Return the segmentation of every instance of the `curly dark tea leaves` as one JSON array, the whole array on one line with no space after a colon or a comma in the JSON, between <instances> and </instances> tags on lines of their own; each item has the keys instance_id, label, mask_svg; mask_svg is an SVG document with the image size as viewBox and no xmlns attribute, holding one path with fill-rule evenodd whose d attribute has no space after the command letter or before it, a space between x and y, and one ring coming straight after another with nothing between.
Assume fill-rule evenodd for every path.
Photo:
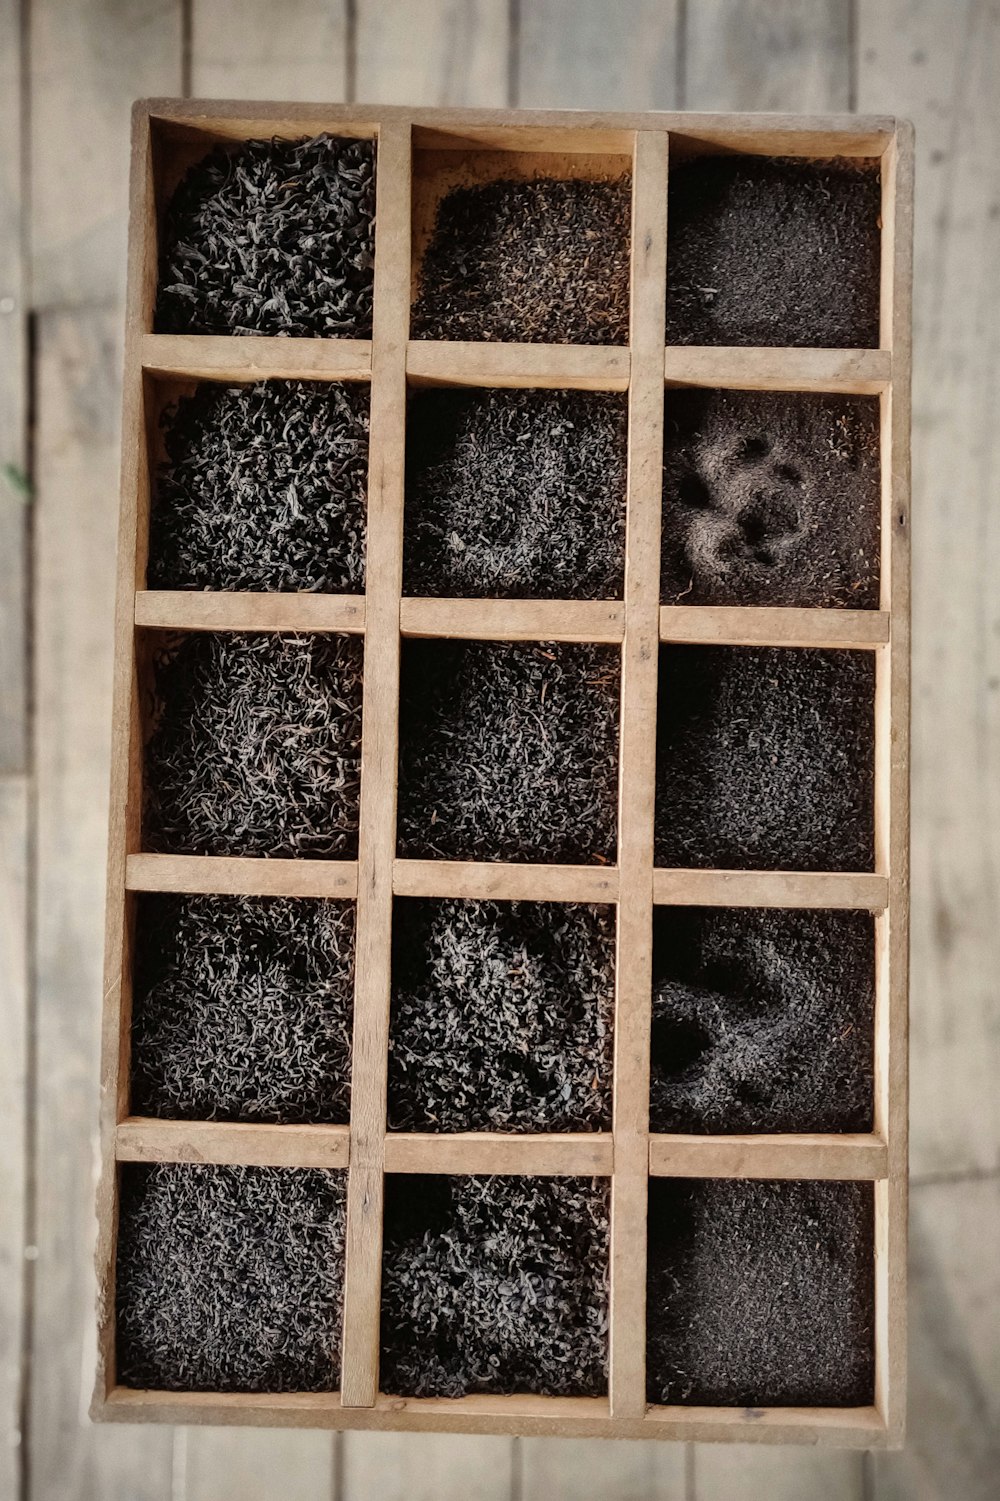
<instances>
[{"instance_id":1,"label":"curly dark tea leaves","mask_svg":"<svg viewBox=\"0 0 1000 1501\"><path fill-rule=\"evenodd\" d=\"M880 417L877 397L780 392L670 389L667 393L664 456L661 598L666 604L718 604L867 609L878 609L880 569Z\"/></svg>"},{"instance_id":2,"label":"curly dark tea leaves","mask_svg":"<svg viewBox=\"0 0 1000 1501\"><path fill-rule=\"evenodd\" d=\"M476 1392L598 1396L607 1391L609 1243L609 1188L606 1181L589 1179L401 1175L387 1178L381 1321L381 1388L395 1396L457 1397Z\"/></svg>"},{"instance_id":3,"label":"curly dark tea leaves","mask_svg":"<svg viewBox=\"0 0 1000 1501\"><path fill-rule=\"evenodd\" d=\"M393 969L389 1064L389 1122L392 1129L426 1131L594 1131L611 1129L615 925L613 908L577 904L448 900L396 901L393 918Z\"/></svg>"},{"instance_id":4,"label":"curly dark tea leaves","mask_svg":"<svg viewBox=\"0 0 1000 1501\"><path fill-rule=\"evenodd\" d=\"M235 386L204 383L164 411L161 421L166 457L156 471L150 525L148 587L158 589L360 592L365 588L366 503L368 472L369 388L361 383L273 381Z\"/></svg>"},{"instance_id":5,"label":"curly dark tea leaves","mask_svg":"<svg viewBox=\"0 0 1000 1501\"><path fill-rule=\"evenodd\" d=\"M629 335L629 271L631 180L628 176L613 180L562 179L498 180L484 185L454 188L440 202L432 236L423 258L412 322L414 337L446 340L581 344L627 344Z\"/></svg>"},{"instance_id":6,"label":"curly dark tea leaves","mask_svg":"<svg viewBox=\"0 0 1000 1501\"><path fill-rule=\"evenodd\" d=\"M874 1203L871 1183L653 1179L650 1183L647 1319L647 1398L652 1403L764 1407L865 1406L872 1404L874 1375Z\"/></svg>"},{"instance_id":7,"label":"curly dark tea leaves","mask_svg":"<svg viewBox=\"0 0 1000 1501\"><path fill-rule=\"evenodd\" d=\"M549 861L560 863L610 863L616 854L618 731L620 704L620 653L616 647L589 644L427 641L413 639L403 642L401 675L398 852L416 858Z\"/></svg>"},{"instance_id":8,"label":"curly dark tea leaves","mask_svg":"<svg viewBox=\"0 0 1000 1501\"><path fill-rule=\"evenodd\" d=\"M667 343L689 345L778 346L838 348L876 348L879 344L881 186L877 162L844 159L829 161L727 155L699 156L671 168L669 183L669 243L666 330Z\"/></svg>"},{"instance_id":9,"label":"curly dark tea leaves","mask_svg":"<svg viewBox=\"0 0 1000 1501\"><path fill-rule=\"evenodd\" d=\"M334 1390L338 1386L346 1209L346 1172L263 1167L168 1164L124 1164L116 1263L117 1295L116 1353L119 1381L127 1387L185 1391L273 1392Z\"/></svg>"},{"instance_id":10,"label":"curly dark tea leaves","mask_svg":"<svg viewBox=\"0 0 1000 1501\"><path fill-rule=\"evenodd\" d=\"M874 1073L874 921L870 913L831 910L809 911L728 908L658 907L654 911L653 1017L652 1021L650 1123L655 1131L707 1133L818 1132L869 1132L873 1125Z\"/></svg>"},{"instance_id":11,"label":"curly dark tea leaves","mask_svg":"<svg viewBox=\"0 0 1000 1501\"><path fill-rule=\"evenodd\" d=\"M346 1123L349 1117L354 969L355 907L347 901L147 893L140 895L136 920L131 1052L131 1113L178 1119L297 1124L307 1122Z\"/></svg>"},{"instance_id":12,"label":"curly dark tea leaves","mask_svg":"<svg viewBox=\"0 0 1000 1501\"><path fill-rule=\"evenodd\" d=\"M404 593L464 598L621 598L623 587L627 453L627 399L623 393L495 389L421 392L409 406L406 469Z\"/></svg>"},{"instance_id":13,"label":"curly dark tea leaves","mask_svg":"<svg viewBox=\"0 0 1000 1501\"><path fill-rule=\"evenodd\" d=\"M174 639L156 653L152 673L151 734L146 748L144 830L146 848L171 853L260 856L355 857L359 814L362 678L362 642L348 636L223 633L201 633Z\"/></svg>"},{"instance_id":14,"label":"curly dark tea leaves","mask_svg":"<svg viewBox=\"0 0 1000 1501\"><path fill-rule=\"evenodd\" d=\"M249 140L231 149L217 148L187 171L168 203L163 230L156 315L157 333L249 334L370 338L372 328L375 190L375 144L323 134L306 140Z\"/></svg>"}]
</instances>

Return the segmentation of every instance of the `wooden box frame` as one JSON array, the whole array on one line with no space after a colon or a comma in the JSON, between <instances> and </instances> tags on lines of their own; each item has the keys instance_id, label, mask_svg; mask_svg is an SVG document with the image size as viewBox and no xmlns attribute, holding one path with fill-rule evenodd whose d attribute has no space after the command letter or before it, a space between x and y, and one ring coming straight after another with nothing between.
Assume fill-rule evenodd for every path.
<instances>
[{"instance_id":1,"label":"wooden box frame","mask_svg":"<svg viewBox=\"0 0 1000 1501\"><path fill-rule=\"evenodd\" d=\"M888 1448L901 1443L904 1411L907 1116L909 577L909 397L913 130L894 118L496 112L157 100L136 105L133 130L103 1041L101 1186L98 1195L99 1365L93 1411L98 1419L776 1442ZM604 1134L543 1136L386 1134L391 908L394 894L597 901L618 905L613 1131ZM648 1406L645 1388L645 1234L649 1175L870 1180L875 1187L875 1404L855 1409ZM349 1168L341 1392L316 1394L221 1394L131 1390L116 1384L114 1342L115 1247L119 1163L163 1161ZM357 969L351 1126L257 1126L141 1119L129 1115L130 917L136 891L354 897L357 902ZM876 914L876 1020L874 1130L867 1135L651 1136L648 1111L652 906L663 904L861 908ZM609 1388L606 1398L496 1397L405 1399L378 1392L379 1310L384 1172L606 1174L612 1181ZM365 635L361 816L357 861L178 857L141 851L141 745L136 642L155 628L338 631ZM613 868L404 860L395 858L395 781L400 637L415 636L615 642L623 649L618 862ZM658 646L662 641L870 649L876 658L875 871L869 874L654 869L653 810ZM878 394L881 406L882 538L880 609L867 611L659 606L659 543L664 392L674 385ZM626 569L622 602L532 602L401 599L404 426L408 382L627 390L629 409ZM160 382L208 378L245 381L271 376L363 380L372 386L366 595L157 593L144 588L149 479L147 426ZM327 131L376 138L378 155L374 322L371 341L153 334L158 206L183 167L218 141ZM436 151L627 155L633 176L630 343L623 347L448 343L409 340L413 157ZM877 350L664 347L669 151L880 158L882 190L881 331Z\"/></svg>"}]
</instances>

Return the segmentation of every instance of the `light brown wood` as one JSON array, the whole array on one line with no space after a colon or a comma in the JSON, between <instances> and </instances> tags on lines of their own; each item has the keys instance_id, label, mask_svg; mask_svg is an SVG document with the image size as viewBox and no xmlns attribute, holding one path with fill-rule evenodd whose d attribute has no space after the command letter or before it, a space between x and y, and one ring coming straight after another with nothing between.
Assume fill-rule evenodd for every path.
<instances>
[{"instance_id":1,"label":"light brown wood","mask_svg":"<svg viewBox=\"0 0 1000 1501\"><path fill-rule=\"evenodd\" d=\"M595 903L616 901L619 889L617 869L602 866L530 865L397 859L394 863L393 890L397 895L417 897L460 897L471 899L584 902Z\"/></svg>"},{"instance_id":2,"label":"light brown wood","mask_svg":"<svg viewBox=\"0 0 1000 1501\"><path fill-rule=\"evenodd\" d=\"M818 1134L757 1136L749 1135L719 1136L682 1136L656 1133L650 1137L650 1173L655 1176L676 1177L728 1177L761 1179L776 1178L870 1180L886 1177L888 1157L885 1141L875 1134L822 1135Z\"/></svg>"},{"instance_id":3,"label":"light brown wood","mask_svg":"<svg viewBox=\"0 0 1000 1501\"><path fill-rule=\"evenodd\" d=\"M357 863L348 861L275 859L211 856L181 856L134 852L126 858L125 888L130 891L148 891L266 896L283 896L352 899L357 895Z\"/></svg>"},{"instance_id":4,"label":"light brown wood","mask_svg":"<svg viewBox=\"0 0 1000 1501\"><path fill-rule=\"evenodd\" d=\"M665 379L669 385L690 385L736 389L877 394L887 388L891 378L891 356L888 350L836 350L795 348L689 347L676 346L667 348L665 356Z\"/></svg>"},{"instance_id":5,"label":"light brown wood","mask_svg":"<svg viewBox=\"0 0 1000 1501\"><path fill-rule=\"evenodd\" d=\"M522 387L625 391L629 382L630 359L629 349L597 346L441 342L416 340L410 342L407 355L407 373L413 385L470 385L490 387Z\"/></svg>"},{"instance_id":6,"label":"light brown wood","mask_svg":"<svg viewBox=\"0 0 1000 1501\"><path fill-rule=\"evenodd\" d=\"M135 625L146 628L221 631L293 631L363 633L365 626L365 601L363 596L327 595L312 593L216 593L205 591L172 591L140 590L135 593Z\"/></svg>"},{"instance_id":7,"label":"light brown wood","mask_svg":"<svg viewBox=\"0 0 1000 1501\"><path fill-rule=\"evenodd\" d=\"M379 136L377 166L375 296L367 550L367 611L364 689L351 1123L352 1155L348 1201L342 1368L342 1398L348 1406L369 1407L377 1396L382 1239L383 1167L390 990L392 871L395 854L396 775L399 674L399 601L401 588L405 445L405 357L409 310L409 237L410 129L402 122L383 127Z\"/></svg>"},{"instance_id":8,"label":"light brown wood","mask_svg":"<svg viewBox=\"0 0 1000 1501\"><path fill-rule=\"evenodd\" d=\"M609 1385L612 1418L637 1419L645 1409L645 1340L636 1336L645 1326L649 1081L652 975L652 901L663 415L662 334L665 312L667 137L642 131L637 135L633 173L631 346L632 366L629 396L628 489L625 582L626 630L622 660L618 853L619 883L613 1110L615 1173L612 1184Z\"/></svg>"},{"instance_id":9,"label":"light brown wood","mask_svg":"<svg viewBox=\"0 0 1000 1501\"><path fill-rule=\"evenodd\" d=\"M156 376L244 382L275 378L342 380L365 380L371 377L372 348L370 341L291 337L186 335L144 333L141 343L142 368Z\"/></svg>"},{"instance_id":10,"label":"light brown wood","mask_svg":"<svg viewBox=\"0 0 1000 1501\"><path fill-rule=\"evenodd\" d=\"M456 600L409 597L402 600L400 610L400 629L404 635L474 639L620 643L624 636L625 612L623 604L611 601Z\"/></svg>"},{"instance_id":11,"label":"light brown wood","mask_svg":"<svg viewBox=\"0 0 1000 1501\"><path fill-rule=\"evenodd\" d=\"M614 1145L611 1133L576 1133L541 1135L518 1135L511 1133L479 1132L448 1134L410 1133L389 1133L384 1140L385 1171L392 1173L504 1174L579 1176L610 1176L614 1169Z\"/></svg>"},{"instance_id":12,"label":"light brown wood","mask_svg":"<svg viewBox=\"0 0 1000 1501\"><path fill-rule=\"evenodd\" d=\"M884 876L875 874L828 872L769 872L669 869L661 867L655 870L653 880L654 902L660 905L681 905L824 908L852 908L881 911L888 903L888 883Z\"/></svg>"},{"instance_id":13,"label":"light brown wood","mask_svg":"<svg viewBox=\"0 0 1000 1501\"><path fill-rule=\"evenodd\" d=\"M660 610L660 639L664 641L709 644L758 645L871 649L889 641L889 612L881 610L864 611L754 607L707 606L662 606Z\"/></svg>"},{"instance_id":14,"label":"light brown wood","mask_svg":"<svg viewBox=\"0 0 1000 1501\"><path fill-rule=\"evenodd\" d=\"M165 1162L315 1168L346 1168L349 1160L350 1128L346 1125L260 1125L214 1122L173 1121L129 1116L117 1126L115 1139L118 1162Z\"/></svg>"}]
</instances>

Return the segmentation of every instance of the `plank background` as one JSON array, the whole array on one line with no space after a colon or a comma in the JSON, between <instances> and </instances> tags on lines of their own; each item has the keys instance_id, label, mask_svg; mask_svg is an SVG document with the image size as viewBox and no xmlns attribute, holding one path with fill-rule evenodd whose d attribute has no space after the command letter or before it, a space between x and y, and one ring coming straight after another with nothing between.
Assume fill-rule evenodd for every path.
<instances>
[{"instance_id":1,"label":"plank background","mask_svg":"<svg viewBox=\"0 0 1000 1501\"><path fill-rule=\"evenodd\" d=\"M1000 1471L1000 506L995 477L1000 470L1000 4L992 0L111 0L0 0L0 1007L0 1499L12 1501L595 1501L994 1501ZM911 1399L908 1449L890 1456L532 1440L90 1427L85 1416L92 1361L92 1201L98 1041L128 104L145 93L484 105L887 111L916 121L918 159L914 429L915 614Z\"/></svg>"}]
</instances>

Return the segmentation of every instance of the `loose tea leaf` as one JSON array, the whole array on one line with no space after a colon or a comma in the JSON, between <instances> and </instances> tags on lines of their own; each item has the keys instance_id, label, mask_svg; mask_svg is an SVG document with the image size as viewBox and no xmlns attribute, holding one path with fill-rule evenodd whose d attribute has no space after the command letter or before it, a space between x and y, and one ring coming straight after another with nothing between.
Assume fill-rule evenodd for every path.
<instances>
[{"instance_id":1,"label":"loose tea leaf","mask_svg":"<svg viewBox=\"0 0 1000 1501\"><path fill-rule=\"evenodd\" d=\"M119 1381L125 1386L183 1391L327 1391L337 1388L342 1314L346 1173L266 1167L232 1167L172 1163L124 1165L117 1249L117 1318L116 1351Z\"/></svg>"},{"instance_id":2,"label":"loose tea leaf","mask_svg":"<svg viewBox=\"0 0 1000 1501\"><path fill-rule=\"evenodd\" d=\"M501 179L482 186L454 188L439 204L433 234L422 261L412 320L413 336L426 339L574 344L627 344L629 335L629 266L631 182L628 177L607 181L541 178L523 181Z\"/></svg>"},{"instance_id":3,"label":"loose tea leaf","mask_svg":"<svg viewBox=\"0 0 1000 1501\"><path fill-rule=\"evenodd\" d=\"M605 1181L576 1178L430 1177L407 1175L387 1178L381 1326L381 1388L394 1395L456 1397L475 1392L532 1392L547 1395L603 1395L607 1390L609 1188Z\"/></svg>"},{"instance_id":4,"label":"loose tea leaf","mask_svg":"<svg viewBox=\"0 0 1000 1501\"><path fill-rule=\"evenodd\" d=\"M374 263L375 154L373 142L322 135L306 140L249 140L231 149L217 148L187 171L168 203L162 237L155 331L164 333L251 334L365 338L371 337Z\"/></svg>"},{"instance_id":5,"label":"loose tea leaf","mask_svg":"<svg viewBox=\"0 0 1000 1501\"><path fill-rule=\"evenodd\" d=\"M162 414L166 460L156 470L150 529L148 586L157 589L356 592L364 591L369 391L365 384L274 381L229 387L205 382Z\"/></svg>"},{"instance_id":6,"label":"loose tea leaf","mask_svg":"<svg viewBox=\"0 0 1000 1501\"><path fill-rule=\"evenodd\" d=\"M406 899L396 901L393 918L393 976L389 1063L389 1121L391 1129L425 1131L502 1130L520 1132L609 1130L611 1125L615 931L613 909L579 904Z\"/></svg>"},{"instance_id":7,"label":"loose tea leaf","mask_svg":"<svg viewBox=\"0 0 1000 1501\"><path fill-rule=\"evenodd\" d=\"M409 406L406 472L404 593L430 596L532 598L621 598L623 586L627 452L627 400L623 393L492 389L428 391L417 396Z\"/></svg>"},{"instance_id":8,"label":"loose tea leaf","mask_svg":"<svg viewBox=\"0 0 1000 1501\"><path fill-rule=\"evenodd\" d=\"M349 636L205 633L181 637L158 650L153 663L152 731L146 748L144 830L147 848L166 852L260 856L356 856L359 807L362 675L362 641Z\"/></svg>"},{"instance_id":9,"label":"loose tea leaf","mask_svg":"<svg viewBox=\"0 0 1000 1501\"><path fill-rule=\"evenodd\" d=\"M354 903L316 900L148 893L140 895L136 923L131 1052L131 1113L176 1119L290 1123L312 1122L345 1123L349 1120L355 912Z\"/></svg>"}]
</instances>

